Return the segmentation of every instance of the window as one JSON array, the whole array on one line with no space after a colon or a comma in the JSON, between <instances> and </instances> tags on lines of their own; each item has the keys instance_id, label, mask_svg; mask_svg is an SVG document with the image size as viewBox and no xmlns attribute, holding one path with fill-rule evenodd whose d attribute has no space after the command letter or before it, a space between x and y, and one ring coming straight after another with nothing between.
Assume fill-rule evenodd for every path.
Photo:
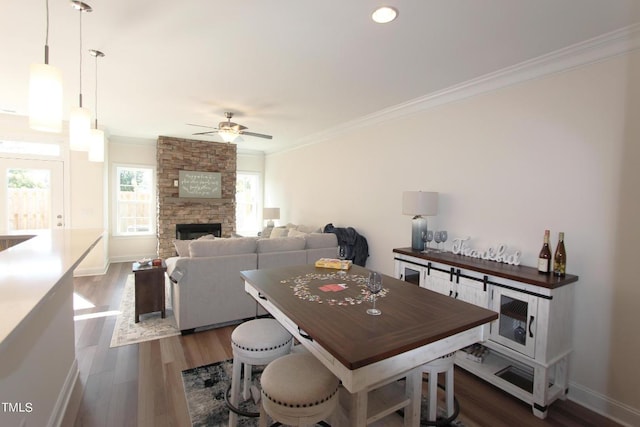
<instances>
[{"instance_id":1,"label":"window","mask_svg":"<svg viewBox=\"0 0 640 427\"><path fill-rule=\"evenodd\" d=\"M156 225L156 209L154 177L154 169L150 167L128 166L118 165L115 169L115 177L116 181L115 190L115 217L114 235L124 236L131 235L144 235L155 234Z\"/></svg>"},{"instance_id":2,"label":"window","mask_svg":"<svg viewBox=\"0 0 640 427\"><path fill-rule=\"evenodd\" d=\"M260 174L255 172L237 172L236 207L236 230L238 234L249 236L254 235L261 231L259 210L260 202Z\"/></svg>"}]
</instances>

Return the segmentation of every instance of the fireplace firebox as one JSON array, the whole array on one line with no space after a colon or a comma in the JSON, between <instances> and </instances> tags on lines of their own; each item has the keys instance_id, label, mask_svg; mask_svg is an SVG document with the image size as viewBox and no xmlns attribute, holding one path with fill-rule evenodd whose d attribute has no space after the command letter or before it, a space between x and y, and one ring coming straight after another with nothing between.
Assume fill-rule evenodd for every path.
<instances>
[{"instance_id":1,"label":"fireplace firebox","mask_svg":"<svg viewBox=\"0 0 640 427\"><path fill-rule=\"evenodd\" d=\"M176 239L181 240L190 240L195 239L204 235L212 234L216 237L221 237L221 223L193 223L191 224L176 224Z\"/></svg>"}]
</instances>

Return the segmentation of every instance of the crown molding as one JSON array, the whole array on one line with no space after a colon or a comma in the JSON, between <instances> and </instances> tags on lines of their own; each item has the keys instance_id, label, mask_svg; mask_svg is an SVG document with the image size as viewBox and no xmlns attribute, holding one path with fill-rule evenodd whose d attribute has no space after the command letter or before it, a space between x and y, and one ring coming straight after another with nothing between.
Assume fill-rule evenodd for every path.
<instances>
[{"instance_id":1,"label":"crown molding","mask_svg":"<svg viewBox=\"0 0 640 427\"><path fill-rule=\"evenodd\" d=\"M602 35L511 66L426 95L379 111L345 123L322 132L301 139L296 147L281 151L286 152L324 141L355 130L389 121L449 103L472 97L502 88L591 64L640 49L640 24L635 24Z\"/></svg>"}]
</instances>

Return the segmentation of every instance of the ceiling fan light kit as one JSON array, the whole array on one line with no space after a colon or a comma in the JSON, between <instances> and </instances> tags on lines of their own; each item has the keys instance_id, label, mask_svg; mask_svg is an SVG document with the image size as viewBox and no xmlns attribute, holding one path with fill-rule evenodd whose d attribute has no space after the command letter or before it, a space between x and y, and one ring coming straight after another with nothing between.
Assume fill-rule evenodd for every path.
<instances>
[{"instance_id":1,"label":"ceiling fan light kit","mask_svg":"<svg viewBox=\"0 0 640 427\"><path fill-rule=\"evenodd\" d=\"M373 12L371 16L373 21L377 23L381 23L382 24L391 22L396 19L398 15L398 11L394 8L389 6L383 6L378 8Z\"/></svg>"},{"instance_id":2,"label":"ceiling fan light kit","mask_svg":"<svg viewBox=\"0 0 640 427\"><path fill-rule=\"evenodd\" d=\"M230 121L234 114L231 112L225 112L225 117L228 121L223 121L219 123L217 128L203 125L193 124L189 124L187 125L209 128L214 130L195 133L192 135L208 135L217 133L225 142L230 143L236 140L240 136L245 135L268 139L272 139L271 135L249 132L246 131L247 127Z\"/></svg>"}]
</instances>

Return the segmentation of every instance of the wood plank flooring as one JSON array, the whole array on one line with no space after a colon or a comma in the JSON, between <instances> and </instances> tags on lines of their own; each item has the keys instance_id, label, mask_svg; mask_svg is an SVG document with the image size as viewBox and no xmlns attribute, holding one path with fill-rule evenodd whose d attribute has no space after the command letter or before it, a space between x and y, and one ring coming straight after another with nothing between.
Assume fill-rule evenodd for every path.
<instances>
[{"instance_id":1,"label":"wood plank flooring","mask_svg":"<svg viewBox=\"0 0 640 427\"><path fill-rule=\"evenodd\" d=\"M77 315L91 315L96 316L75 321L76 353L80 374L63 421L63 426L89 427L121 427L125 426L154 427L174 426L189 427L190 423L181 377L182 370L231 358L230 336L234 326L205 331L186 336L178 336L114 348L109 347L115 323L115 315L100 315L118 310L124 285L131 268L131 263L116 263L111 265L106 275L74 278L75 292L95 306L75 311ZM529 406L457 367L455 377L455 393L461 407L459 418L468 427L510 427L516 425L526 427L555 426L582 427L589 426L598 427L617 426L619 425L569 400L556 402L550 407L547 419L543 420L534 417Z\"/></svg>"}]
</instances>

